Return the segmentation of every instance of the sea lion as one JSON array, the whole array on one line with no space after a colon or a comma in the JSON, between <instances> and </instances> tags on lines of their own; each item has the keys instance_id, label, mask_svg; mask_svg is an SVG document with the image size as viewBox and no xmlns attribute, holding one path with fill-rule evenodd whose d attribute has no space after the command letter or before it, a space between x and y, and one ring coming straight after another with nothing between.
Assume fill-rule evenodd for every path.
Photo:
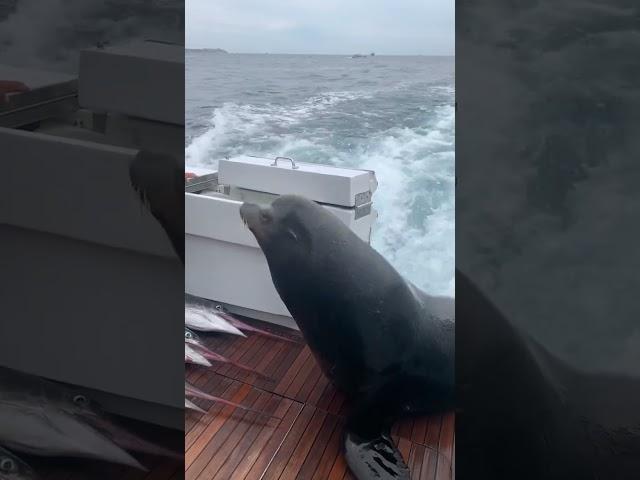
<instances>
[{"instance_id":1,"label":"sea lion","mask_svg":"<svg viewBox=\"0 0 640 480\"><path fill-rule=\"evenodd\" d=\"M183 264L185 260L184 231L184 208L183 169L182 162L175 157L170 155L140 150L132 161L129 167L129 179L131 184L141 201L158 221L166 233L175 252Z\"/></svg>"},{"instance_id":2,"label":"sea lion","mask_svg":"<svg viewBox=\"0 0 640 480\"><path fill-rule=\"evenodd\" d=\"M457 402L456 427L456 472L459 479L523 480L546 479L552 480L640 479L640 380L622 375L580 372L555 356L511 322L463 273L456 271L456 283L458 327L455 334L459 353L456 365Z\"/></svg>"},{"instance_id":3,"label":"sea lion","mask_svg":"<svg viewBox=\"0 0 640 480\"><path fill-rule=\"evenodd\" d=\"M454 394L454 302L452 298L430 296L406 281L385 259L325 208L310 200L285 194L266 207L244 203L239 214L257 240L266 257L275 288L292 315L324 373L351 400L351 410L345 426L344 445L347 462L358 479L409 479L409 471L389 436L390 425L401 415L439 412L452 407Z\"/></svg>"}]
</instances>

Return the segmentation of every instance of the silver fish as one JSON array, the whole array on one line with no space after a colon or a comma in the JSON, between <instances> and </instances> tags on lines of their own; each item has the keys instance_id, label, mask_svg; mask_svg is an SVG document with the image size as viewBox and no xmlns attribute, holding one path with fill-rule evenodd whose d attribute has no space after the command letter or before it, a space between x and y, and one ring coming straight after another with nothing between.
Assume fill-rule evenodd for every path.
<instances>
[{"instance_id":1,"label":"silver fish","mask_svg":"<svg viewBox=\"0 0 640 480\"><path fill-rule=\"evenodd\" d=\"M12 453L0 447L0 480L36 480L39 478L29 465Z\"/></svg>"},{"instance_id":2,"label":"silver fish","mask_svg":"<svg viewBox=\"0 0 640 480\"><path fill-rule=\"evenodd\" d=\"M271 380L271 378L264 374L253 368L243 364L230 359L224 356L214 352L202 345L195 345L194 350L199 353L207 360L212 360L217 362L226 363L245 371L254 374L259 377L263 379Z\"/></svg>"},{"instance_id":3,"label":"silver fish","mask_svg":"<svg viewBox=\"0 0 640 480\"><path fill-rule=\"evenodd\" d=\"M111 440L88 424L87 418L100 417L99 413L92 410L90 403L84 395L75 395L69 390L57 384L31 375L28 375L0 366L0 444L13 451L42 456L92 458L129 466L142 470L146 470L137 460Z\"/></svg>"},{"instance_id":4,"label":"silver fish","mask_svg":"<svg viewBox=\"0 0 640 480\"><path fill-rule=\"evenodd\" d=\"M185 362L199 365L209 367L212 365L203 355L192 348L189 344L185 343Z\"/></svg>"},{"instance_id":5,"label":"silver fish","mask_svg":"<svg viewBox=\"0 0 640 480\"><path fill-rule=\"evenodd\" d=\"M185 381L185 396L189 396L222 403L231 406L244 410L249 411L262 415L274 418L279 418L272 415L241 405L237 403L226 400L220 397L214 396L202 391L196 387Z\"/></svg>"},{"instance_id":6,"label":"silver fish","mask_svg":"<svg viewBox=\"0 0 640 480\"><path fill-rule=\"evenodd\" d=\"M193 410L200 413L206 413L206 411L202 409L189 400L185 397L185 408L188 409Z\"/></svg>"},{"instance_id":7,"label":"silver fish","mask_svg":"<svg viewBox=\"0 0 640 480\"><path fill-rule=\"evenodd\" d=\"M240 330L232 325L220 315L220 312L200 306L192 305L185 305L185 325L191 329L199 331L210 332L227 333L241 336L245 336Z\"/></svg>"},{"instance_id":8,"label":"silver fish","mask_svg":"<svg viewBox=\"0 0 640 480\"><path fill-rule=\"evenodd\" d=\"M223 319L227 321L233 326L237 328L242 331L246 331L255 333L266 337L283 341L291 343L300 343L289 338L275 334L265 330L247 324L243 322L231 314L224 311L221 306L217 306L216 308Z\"/></svg>"},{"instance_id":9,"label":"silver fish","mask_svg":"<svg viewBox=\"0 0 640 480\"><path fill-rule=\"evenodd\" d=\"M184 330L185 340L186 343L197 344L202 344L202 342L199 336L192 330L185 326Z\"/></svg>"}]
</instances>

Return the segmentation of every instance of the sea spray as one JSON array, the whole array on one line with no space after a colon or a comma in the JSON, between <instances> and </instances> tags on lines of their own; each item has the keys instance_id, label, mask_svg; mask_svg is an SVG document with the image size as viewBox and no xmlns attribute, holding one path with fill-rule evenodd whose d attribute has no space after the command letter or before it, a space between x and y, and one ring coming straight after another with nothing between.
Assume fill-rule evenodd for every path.
<instances>
[{"instance_id":1,"label":"sea spray","mask_svg":"<svg viewBox=\"0 0 640 480\"><path fill-rule=\"evenodd\" d=\"M187 135L185 151L187 164L215 166L220 158L244 155L289 156L299 161L375 170L380 183L373 202L380 216L373 232L372 245L412 282L434 294L454 295L455 210L454 189L455 173L453 59L434 59L427 57L377 57L370 66L355 65L350 59L329 56L305 57L278 55L263 56L255 55L214 55L188 51L186 59L187 77Z\"/></svg>"}]
</instances>

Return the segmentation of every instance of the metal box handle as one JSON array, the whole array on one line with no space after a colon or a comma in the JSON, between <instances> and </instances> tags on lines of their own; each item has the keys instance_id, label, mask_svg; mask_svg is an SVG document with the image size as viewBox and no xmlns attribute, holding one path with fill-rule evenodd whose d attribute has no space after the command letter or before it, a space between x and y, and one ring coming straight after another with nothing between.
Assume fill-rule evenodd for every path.
<instances>
[{"instance_id":1,"label":"metal box handle","mask_svg":"<svg viewBox=\"0 0 640 480\"><path fill-rule=\"evenodd\" d=\"M279 159L285 160L289 160L291 163L293 171L294 170L300 168L295 164L294 160L288 157L283 157L279 156L275 158L273 164L272 162L271 166L277 166L278 163L277 163Z\"/></svg>"}]
</instances>

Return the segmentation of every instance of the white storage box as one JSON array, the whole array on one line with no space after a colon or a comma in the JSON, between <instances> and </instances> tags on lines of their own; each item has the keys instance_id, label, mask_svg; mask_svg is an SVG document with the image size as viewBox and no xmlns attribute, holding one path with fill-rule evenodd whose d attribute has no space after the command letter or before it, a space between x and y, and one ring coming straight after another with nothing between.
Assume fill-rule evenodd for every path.
<instances>
[{"instance_id":1,"label":"white storage box","mask_svg":"<svg viewBox=\"0 0 640 480\"><path fill-rule=\"evenodd\" d=\"M303 195L317 202L348 207L363 205L369 203L377 185L374 173L369 171L306 163L298 163L286 157L278 157L270 159L248 156L231 159L219 160L219 180L221 184L237 186L246 189L274 194L286 193Z\"/></svg>"},{"instance_id":2,"label":"white storage box","mask_svg":"<svg viewBox=\"0 0 640 480\"><path fill-rule=\"evenodd\" d=\"M156 121L184 125L184 92L174 90L184 84L184 47L177 45L171 45L149 41L140 41L127 45L83 50L80 55L79 84L79 103L83 107L99 111L115 112Z\"/></svg>"},{"instance_id":3,"label":"white storage box","mask_svg":"<svg viewBox=\"0 0 640 480\"><path fill-rule=\"evenodd\" d=\"M219 302L234 312L289 326L295 326L288 311L278 295L272 282L266 259L252 234L244 225L238 212L244 200L267 205L281 194L297 193L320 202L365 241L369 241L376 214L371 202L351 207L341 206L355 196L357 188L366 186L371 189L357 191L370 199L376 185L375 174L369 171L345 169L321 165L297 164L304 181L292 183L290 175L291 161L287 169L274 166L270 174L265 176L265 169L273 160L244 157L240 159L221 161L218 173L219 184L199 193L186 193L185 204L185 289L189 294Z\"/></svg>"}]
</instances>

